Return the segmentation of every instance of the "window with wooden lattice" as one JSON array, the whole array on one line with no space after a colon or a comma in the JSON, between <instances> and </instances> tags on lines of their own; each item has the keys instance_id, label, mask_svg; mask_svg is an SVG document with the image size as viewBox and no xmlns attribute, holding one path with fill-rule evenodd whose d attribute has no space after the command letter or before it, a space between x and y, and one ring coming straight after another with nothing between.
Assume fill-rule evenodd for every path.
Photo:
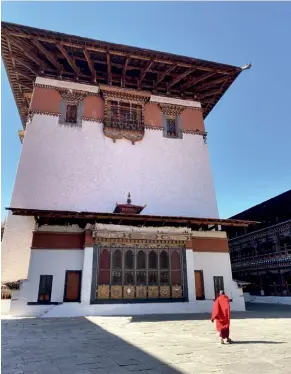
<instances>
[{"instance_id":1,"label":"window with wooden lattice","mask_svg":"<svg viewBox=\"0 0 291 374\"><path fill-rule=\"evenodd\" d=\"M142 105L129 102L118 101L112 100L107 100L107 126L117 128L132 130L143 130L142 111Z\"/></svg>"}]
</instances>

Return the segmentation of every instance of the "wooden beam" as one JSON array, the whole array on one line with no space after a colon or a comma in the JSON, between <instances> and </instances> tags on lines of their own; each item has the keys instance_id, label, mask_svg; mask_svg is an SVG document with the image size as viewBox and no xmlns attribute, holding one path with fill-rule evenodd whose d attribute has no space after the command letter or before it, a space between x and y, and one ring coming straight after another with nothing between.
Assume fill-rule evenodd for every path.
<instances>
[{"instance_id":1,"label":"wooden beam","mask_svg":"<svg viewBox=\"0 0 291 374\"><path fill-rule=\"evenodd\" d=\"M87 61L87 63L89 67L90 71L92 75L93 82L96 83L97 83L96 72L94 65L94 63L93 63L89 53L85 48L83 51L83 52Z\"/></svg>"},{"instance_id":2,"label":"wooden beam","mask_svg":"<svg viewBox=\"0 0 291 374\"><path fill-rule=\"evenodd\" d=\"M108 45L106 48L91 46L87 44L85 49L92 51L103 53L108 53L109 51L112 55L127 56L137 59L151 61L158 63L172 65L173 61L169 59L161 59L133 53L124 52L113 50L108 51ZM177 65L182 67L191 68L195 68L198 70L211 72L220 74L231 75L235 72L241 71L241 68L233 67L225 67L226 70L222 69L218 67L210 67L194 63L178 62ZM73 47L77 49L83 49L85 44L62 41L62 45ZM54 44L56 43L56 40L52 38L37 36L32 36L37 40ZM31 35L18 32L9 32L10 35L17 37L31 39ZM99 43L92 40L91 43ZM137 51L133 47L132 50Z\"/></svg>"},{"instance_id":3,"label":"wooden beam","mask_svg":"<svg viewBox=\"0 0 291 374\"><path fill-rule=\"evenodd\" d=\"M63 70L63 67L59 64L54 55L54 54L49 51L37 40L32 40L33 44L44 54L48 61L59 70Z\"/></svg>"},{"instance_id":4,"label":"wooden beam","mask_svg":"<svg viewBox=\"0 0 291 374\"><path fill-rule=\"evenodd\" d=\"M230 78L224 77L222 78L217 79L205 84L203 84L200 86L195 88L200 91L198 92L203 91L214 86L219 83L223 83L229 79Z\"/></svg>"},{"instance_id":5,"label":"wooden beam","mask_svg":"<svg viewBox=\"0 0 291 374\"><path fill-rule=\"evenodd\" d=\"M14 54L11 54L10 57L14 60L18 62L20 64L28 69L29 71L37 76L38 75L37 71L32 68L29 64L29 63L26 62L22 59Z\"/></svg>"},{"instance_id":6,"label":"wooden beam","mask_svg":"<svg viewBox=\"0 0 291 374\"><path fill-rule=\"evenodd\" d=\"M35 62L37 65L42 66L43 66L43 61L36 56L35 55L31 50L32 49L27 49L27 48L16 40L10 37L8 37L9 42L20 49L24 54L27 57L31 60Z\"/></svg>"},{"instance_id":7,"label":"wooden beam","mask_svg":"<svg viewBox=\"0 0 291 374\"><path fill-rule=\"evenodd\" d=\"M15 72L20 75L22 76L28 80L33 82L34 78L31 77L24 72L17 68L15 68Z\"/></svg>"},{"instance_id":8,"label":"wooden beam","mask_svg":"<svg viewBox=\"0 0 291 374\"><path fill-rule=\"evenodd\" d=\"M169 83L169 88L170 88L179 82L183 79L185 78L196 70L196 68L191 68L187 70L183 73L177 76L178 77L173 80L173 81Z\"/></svg>"},{"instance_id":9,"label":"wooden beam","mask_svg":"<svg viewBox=\"0 0 291 374\"><path fill-rule=\"evenodd\" d=\"M68 62L71 67L75 72L78 76L80 74L80 70L75 63L66 50L61 44L57 44L57 47L62 53Z\"/></svg>"},{"instance_id":10,"label":"wooden beam","mask_svg":"<svg viewBox=\"0 0 291 374\"><path fill-rule=\"evenodd\" d=\"M199 93L199 98L202 99L218 94L221 92L221 88L219 89L210 91L200 95Z\"/></svg>"},{"instance_id":11,"label":"wooden beam","mask_svg":"<svg viewBox=\"0 0 291 374\"><path fill-rule=\"evenodd\" d=\"M141 88L141 84L147 73L151 67L153 63L153 61L149 61L147 65L141 72L141 73L138 84L139 88L140 90Z\"/></svg>"},{"instance_id":12,"label":"wooden beam","mask_svg":"<svg viewBox=\"0 0 291 374\"><path fill-rule=\"evenodd\" d=\"M125 60L123 69L122 74L121 83L122 87L125 87L125 80L127 68L128 67L129 57L126 57Z\"/></svg>"},{"instance_id":13,"label":"wooden beam","mask_svg":"<svg viewBox=\"0 0 291 374\"><path fill-rule=\"evenodd\" d=\"M183 90L184 90L197 84L197 83L202 81L216 74L216 73L206 73L197 78L193 77L193 78L188 80L181 88Z\"/></svg>"},{"instance_id":14,"label":"wooden beam","mask_svg":"<svg viewBox=\"0 0 291 374\"><path fill-rule=\"evenodd\" d=\"M30 90L30 92L33 88L33 86L28 86L28 85L23 83L19 81L16 82L21 86Z\"/></svg>"},{"instance_id":15,"label":"wooden beam","mask_svg":"<svg viewBox=\"0 0 291 374\"><path fill-rule=\"evenodd\" d=\"M32 96L32 92L26 93L28 92L24 93L24 97L27 99L31 100Z\"/></svg>"},{"instance_id":16,"label":"wooden beam","mask_svg":"<svg viewBox=\"0 0 291 374\"><path fill-rule=\"evenodd\" d=\"M111 57L109 51L106 56L107 56L107 64L108 80L108 84L111 85L112 85L112 78L111 63Z\"/></svg>"},{"instance_id":17,"label":"wooden beam","mask_svg":"<svg viewBox=\"0 0 291 374\"><path fill-rule=\"evenodd\" d=\"M170 66L165 72L160 74L160 76L159 74L155 83L156 86L168 75L177 67L177 64L173 64L175 65Z\"/></svg>"}]
</instances>

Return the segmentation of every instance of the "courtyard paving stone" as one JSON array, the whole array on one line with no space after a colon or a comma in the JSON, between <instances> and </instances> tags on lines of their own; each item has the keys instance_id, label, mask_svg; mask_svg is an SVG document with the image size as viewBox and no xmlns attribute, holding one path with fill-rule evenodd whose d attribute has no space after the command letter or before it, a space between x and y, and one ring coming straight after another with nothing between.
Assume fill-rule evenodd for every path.
<instances>
[{"instance_id":1,"label":"courtyard paving stone","mask_svg":"<svg viewBox=\"0 0 291 374\"><path fill-rule=\"evenodd\" d=\"M221 345L214 326L209 320L209 315L138 316L130 317L104 317L37 319L2 319L2 374L9 374L166 374L192 373L197 374L244 374L251 372L258 374L291 374L291 308L279 306L251 306L247 313L235 313L231 322L231 333L234 343L226 346Z\"/></svg>"}]
</instances>

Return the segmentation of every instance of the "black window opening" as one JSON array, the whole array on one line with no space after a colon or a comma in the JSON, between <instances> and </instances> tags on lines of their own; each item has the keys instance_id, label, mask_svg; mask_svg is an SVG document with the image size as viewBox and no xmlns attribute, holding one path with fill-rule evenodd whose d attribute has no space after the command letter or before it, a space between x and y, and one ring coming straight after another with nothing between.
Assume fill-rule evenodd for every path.
<instances>
[{"instance_id":1,"label":"black window opening","mask_svg":"<svg viewBox=\"0 0 291 374\"><path fill-rule=\"evenodd\" d=\"M104 248L99 250L99 265L97 275L97 285L120 286L181 286L183 289L183 271L182 262L183 258L181 249L144 249L114 248L108 249Z\"/></svg>"},{"instance_id":2,"label":"black window opening","mask_svg":"<svg viewBox=\"0 0 291 374\"><path fill-rule=\"evenodd\" d=\"M215 276L213 277L214 283L214 288L215 300L219 295L220 291L224 291L224 283L223 276Z\"/></svg>"},{"instance_id":3,"label":"black window opening","mask_svg":"<svg viewBox=\"0 0 291 374\"><path fill-rule=\"evenodd\" d=\"M167 130L167 136L170 137L176 138L178 136L177 127L177 121L176 117L171 117L173 118L166 118Z\"/></svg>"},{"instance_id":4,"label":"black window opening","mask_svg":"<svg viewBox=\"0 0 291 374\"><path fill-rule=\"evenodd\" d=\"M51 275L41 275L40 278L39 287L38 302L43 303L49 303L51 300L52 284L53 280L53 276Z\"/></svg>"},{"instance_id":5,"label":"black window opening","mask_svg":"<svg viewBox=\"0 0 291 374\"><path fill-rule=\"evenodd\" d=\"M78 109L77 105L73 104L67 104L66 109L66 116L65 118L66 122L75 124L77 123L77 119Z\"/></svg>"}]
</instances>

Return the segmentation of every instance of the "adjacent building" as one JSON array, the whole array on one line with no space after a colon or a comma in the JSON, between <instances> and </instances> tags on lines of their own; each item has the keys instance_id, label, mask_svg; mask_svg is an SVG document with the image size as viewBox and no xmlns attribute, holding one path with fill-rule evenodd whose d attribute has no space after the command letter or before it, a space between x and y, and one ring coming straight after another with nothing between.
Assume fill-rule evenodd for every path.
<instances>
[{"instance_id":1,"label":"adjacent building","mask_svg":"<svg viewBox=\"0 0 291 374\"><path fill-rule=\"evenodd\" d=\"M229 243L233 277L251 284L244 289L253 296L272 296L274 301L274 297L291 296L291 190L290 190L246 210L230 218L233 219L260 221L258 225L242 229L236 228L226 228L229 234ZM280 302L285 302L282 298ZM287 304L287 297L285 301Z\"/></svg>"},{"instance_id":2,"label":"adjacent building","mask_svg":"<svg viewBox=\"0 0 291 374\"><path fill-rule=\"evenodd\" d=\"M220 226L247 227L251 221L219 218L209 156L204 120L228 88L245 68L241 68L177 55L93 40L2 22L2 56L24 129L19 132L22 149L2 244L2 282L22 282L19 291L14 293L11 309L11 314L57 316L62 315L164 313L209 311L218 292L223 288L231 298L233 310L244 310L244 302L241 291L232 279L227 234Z\"/></svg>"}]
</instances>

